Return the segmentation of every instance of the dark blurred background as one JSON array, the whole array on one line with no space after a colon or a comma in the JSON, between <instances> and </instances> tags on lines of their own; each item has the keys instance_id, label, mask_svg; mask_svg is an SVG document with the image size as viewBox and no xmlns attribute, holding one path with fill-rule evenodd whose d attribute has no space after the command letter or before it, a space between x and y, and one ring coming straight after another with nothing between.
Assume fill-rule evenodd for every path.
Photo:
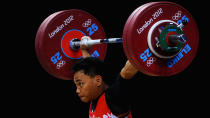
<instances>
[{"instance_id":1,"label":"dark blurred background","mask_svg":"<svg viewBox=\"0 0 210 118\"><path fill-rule=\"evenodd\" d=\"M43 20L51 14L58 11L70 9L81 9L86 11L95 16L101 23L108 37L121 37L126 20L135 9L144 4L153 1L145 0L131 0L127 1L101 0L93 0L95 1L87 0L83 1L79 0L60 0L58 1L37 1L13 2L15 9L9 12L9 17L6 17L13 22L10 21L14 34L10 35L13 40L12 46L15 47L10 52L15 52L11 58L15 63L15 67L11 70L15 70L15 73L9 69L10 74L7 73L7 78L12 78L16 80L9 79L11 85L4 89L5 91L11 89L7 94L13 96L9 99L11 105L7 106L8 111L9 110L19 111L14 114L29 117L35 116L40 117L70 117L78 118L79 117L88 118L89 104L82 103L77 96L75 91L76 91L73 81L64 81L56 78L50 75L42 68L37 59L35 51L35 41L36 33ZM204 48L208 39L204 35L206 22L207 18L204 6L206 4L199 1L168 0L177 3L186 8L192 15L196 21L199 29L200 34L199 49L196 57L188 68L182 72L174 76L168 77L153 77L142 74L140 74L139 79L135 80L133 87L132 106L133 116L138 118L146 115L146 117L154 116L158 117L185 116L203 115L199 112L205 104L207 84L206 81L208 78L207 73L208 67L208 60L206 56L208 48ZM106 56L104 61L109 65L111 70L110 75L113 78L117 76L127 60L123 50L122 44L109 44ZM15 35L21 38L14 38Z\"/></svg>"}]
</instances>

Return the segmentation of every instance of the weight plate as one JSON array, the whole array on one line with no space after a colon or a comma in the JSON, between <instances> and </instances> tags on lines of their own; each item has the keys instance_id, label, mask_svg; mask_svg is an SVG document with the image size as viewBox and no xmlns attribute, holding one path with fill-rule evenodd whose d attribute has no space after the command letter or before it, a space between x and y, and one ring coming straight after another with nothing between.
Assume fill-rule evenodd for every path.
<instances>
[{"instance_id":1,"label":"weight plate","mask_svg":"<svg viewBox=\"0 0 210 118\"><path fill-rule=\"evenodd\" d=\"M199 37L198 29L195 21L190 13L186 9L179 5L175 3L169 2L151 2L144 6L145 7L139 6L142 8L138 11L136 11L128 19L124 28L123 35L123 44L126 55L132 64L140 71L148 75L153 76L169 76L174 75L182 71L187 68L194 58L198 49ZM180 25L182 22L182 20L186 20L188 22L182 29L187 38L187 40L179 52L173 58L165 59L156 56L152 52L148 45L148 37L149 31L153 25L162 20L169 20L176 23L176 25ZM155 41L155 38L150 39Z\"/></svg>"},{"instance_id":2,"label":"weight plate","mask_svg":"<svg viewBox=\"0 0 210 118\"><path fill-rule=\"evenodd\" d=\"M135 53L132 53L132 51L129 46L129 41L127 37L128 31L129 33L131 29L132 30L130 26L132 19L137 19L135 18L139 15L137 14L140 13L146 8L151 5L155 3L156 2L149 2L151 3L147 3L139 7L135 10L131 13L133 14L131 14L126 22L125 27L124 25L123 36L123 48L126 55L128 59L129 61L130 59L130 62L137 68L135 65L137 65L139 64L134 61L135 60L135 56L133 54ZM140 71L144 71L142 70L141 70L138 68Z\"/></svg>"},{"instance_id":3,"label":"weight plate","mask_svg":"<svg viewBox=\"0 0 210 118\"><path fill-rule=\"evenodd\" d=\"M58 12L55 13L46 18L40 26L37 32L35 42L35 47L37 56L40 63L43 68L51 75L60 79L67 80L72 80L73 78L73 74L71 69L74 64L75 63L82 58L82 55L81 50L75 51L70 48L70 41L76 38L81 39L82 36L90 36L93 40L96 39L100 38L102 39L106 38L106 35L103 28L100 23L95 17L85 11L74 9L71 10L66 10ZM92 46L91 51L90 49L91 56L100 58L100 59L104 60L106 54L107 46L106 44L102 44L100 45L101 46L97 45Z\"/></svg>"},{"instance_id":4,"label":"weight plate","mask_svg":"<svg viewBox=\"0 0 210 118\"><path fill-rule=\"evenodd\" d=\"M39 49L39 47L42 42L41 41L43 40L37 40L40 39L43 35L44 34L43 31L47 26L47 25L49 22L50 21L51 21L53 17L54 17L58 14L64 11L59 11L61 12L57 12L51 15L44 20L41 24L37 32L36 37L35 44L35 48L37 56L37 57L39 60L43 60L42 57L44 57L40 55L42 52L43 51ZM42 66L42 67L47 68L45 67L46 65L42 62L44 61L39 61Z\"/></svg>"}]
</instances>

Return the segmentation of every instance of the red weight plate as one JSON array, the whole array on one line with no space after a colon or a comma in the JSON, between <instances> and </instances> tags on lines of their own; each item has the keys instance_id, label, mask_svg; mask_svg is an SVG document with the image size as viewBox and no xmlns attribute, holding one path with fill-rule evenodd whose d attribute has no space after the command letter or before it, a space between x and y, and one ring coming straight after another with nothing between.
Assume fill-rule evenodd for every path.
<instances>
[{"instance_id":1,"label":"red weight plate","mask_svg":"<svg viewBox=\"0 0 210 118\"><path fill-rule=\"evenodd\" d=\"M151 2L146 5L138 11L134 13L131 17L126 23L123 33L123 44L126 55L132 64L140 71L148 75L153 76L169 76L174 75L182 71L187 68L194 58L198 49L199 37L198 29L195 21L191 15L186 9L179 5L175 3L169 2ZM180 51L175 57L168 59L162 59L153 55L147 43L148 37L148 33L151 27L157 22L162 20L169 20L175 22L178 26L181 22L181 20L186 20L189 22L182 29L188 40Z\"/></svg>"},{"instance_id":2,"label":"red weight plate","mask_svg":"<svg viewBox=\"0 0 210 118\"><path fill-rule=\"evenodd\" d=\"M132 31L131 27L132 28L130 24L132 23L132 19L136 19L137 15L138 16L137 14L141 13L144 9L151 5L155 3L156 2L149 2L151 3L147 3L139 7L135 10L131 13L133 14L131 14L126 22L125 27L124 25L123 36L123 45L124 51L127 57L134 66L139 64L134 61L135 60L135 56L133 54L135 53L132 53L132 51L129 46L129 41L127 37L128 31L129 33L131 29ZM143 71L142 69L141 71Z\"/></svg>"},{"instance_id":3,"label":"red weight plate","mask_svg":"<svg viewBox=\"0 0 210 118\"><path fill-rule=\"evenodd\" d=\"M136 63L133 61L132 61L134 57L130 51L132 51L128 48L130 48L128 45L128 40L124 40L125 39L127 38L127 32L131 29L128 28L133 18L135 18L137 13L139 13L146 7L152 3L147 3L143 5L134 10L127 20L125 26L123 26L127 28L124 28L123 32L123 46L125 54L129 54L131 56L127 56L128 60L131 60L132 63Z\"/></svg>"},{"instance_id":4,"label":"red weight plate","mask_svg":"<svg viewBox=\"0 0 210 118\"><path fill-rule=\"evenodd\" d=\"M64 11L59 11L61 12L57 12L53 14L52 14L43 21L40 26L38 30L36 35L35 46L37 56L39 60L43 60L40 58L44 57L40 55L42 51L39 47L42 42L42 40L38 40L44 35L43 30L46 29L46 28L48 24L50 20L51 22L52 18L53 18L58 14ZM45 68L47 67L44 67L46 65L42 62L44 61L39 61L42 66Z\"/></svg>"},{"instance_id":5,"label":"red weight plate","mask_svg":"<svg viewBox=\"0 0 210 118\"><path fill-rule=\"evenodd\" d=\"M82 36L90 36L93 40L99 38L103 39L107 37L100 23L95 17L85 11L73 9L71 10L66 10L54 13L45 19L38 29L35 41L36 54L41 65L49 74L60 79L67 80L72 80L73 78L73 74L71 69L74 64L75 63L82 58L81 50L75 51L70 48L70 41L75 38L81 39ZM102 44L99 46L100 45L95 45L91 48L90 52L92 56L100 58L100 59L104 60L106 54L107 46L106 44Z\"/></svg>"}]
</instances>

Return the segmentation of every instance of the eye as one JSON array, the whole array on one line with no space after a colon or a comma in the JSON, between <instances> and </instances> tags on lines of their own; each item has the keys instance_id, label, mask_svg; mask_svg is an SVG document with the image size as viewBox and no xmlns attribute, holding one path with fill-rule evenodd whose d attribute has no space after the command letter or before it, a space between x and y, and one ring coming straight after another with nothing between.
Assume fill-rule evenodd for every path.
<instances>
[{"instance_id":1,"label":"eye","mask_svg":"<svg viewBox=\"0 0 210 118\"><path fill-rule=\"evenodd\" d=\"M80 87L82 87L84 83L83 82L79 82L78 85Z\"/></svg>"}]
</instances>

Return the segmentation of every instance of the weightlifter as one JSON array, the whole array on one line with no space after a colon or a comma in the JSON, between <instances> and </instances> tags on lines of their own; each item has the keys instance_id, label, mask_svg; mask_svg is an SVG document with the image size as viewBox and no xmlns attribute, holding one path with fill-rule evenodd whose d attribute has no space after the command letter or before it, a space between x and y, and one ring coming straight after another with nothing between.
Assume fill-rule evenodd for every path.
<instances>
[{"instance_id":1,"label":"weightlifter","mask_svg":"<svg viewBox=\"0 0 210 118\"><path fill-rule=\"evenodd\" d=\"M89 117L92 118L130 118L132 117L130 111L129 113L130 106L128 98L128 93L131 91L128 91L129 85L129 84L138 71L138 70L133 67L129 61L128 60L123 68L122 68L120 73L118 77L114 83L110 85L107 84L107 79L105 72L107 72L104 62L97 58L91 57L89 52L90 46L86 46L81 44L80 48L81 48L83 59L74 65L72 69L74 73L74 81L77 87L76 92L82 101L86 103L90 102Z\"/></svg>"}]
</instances>

